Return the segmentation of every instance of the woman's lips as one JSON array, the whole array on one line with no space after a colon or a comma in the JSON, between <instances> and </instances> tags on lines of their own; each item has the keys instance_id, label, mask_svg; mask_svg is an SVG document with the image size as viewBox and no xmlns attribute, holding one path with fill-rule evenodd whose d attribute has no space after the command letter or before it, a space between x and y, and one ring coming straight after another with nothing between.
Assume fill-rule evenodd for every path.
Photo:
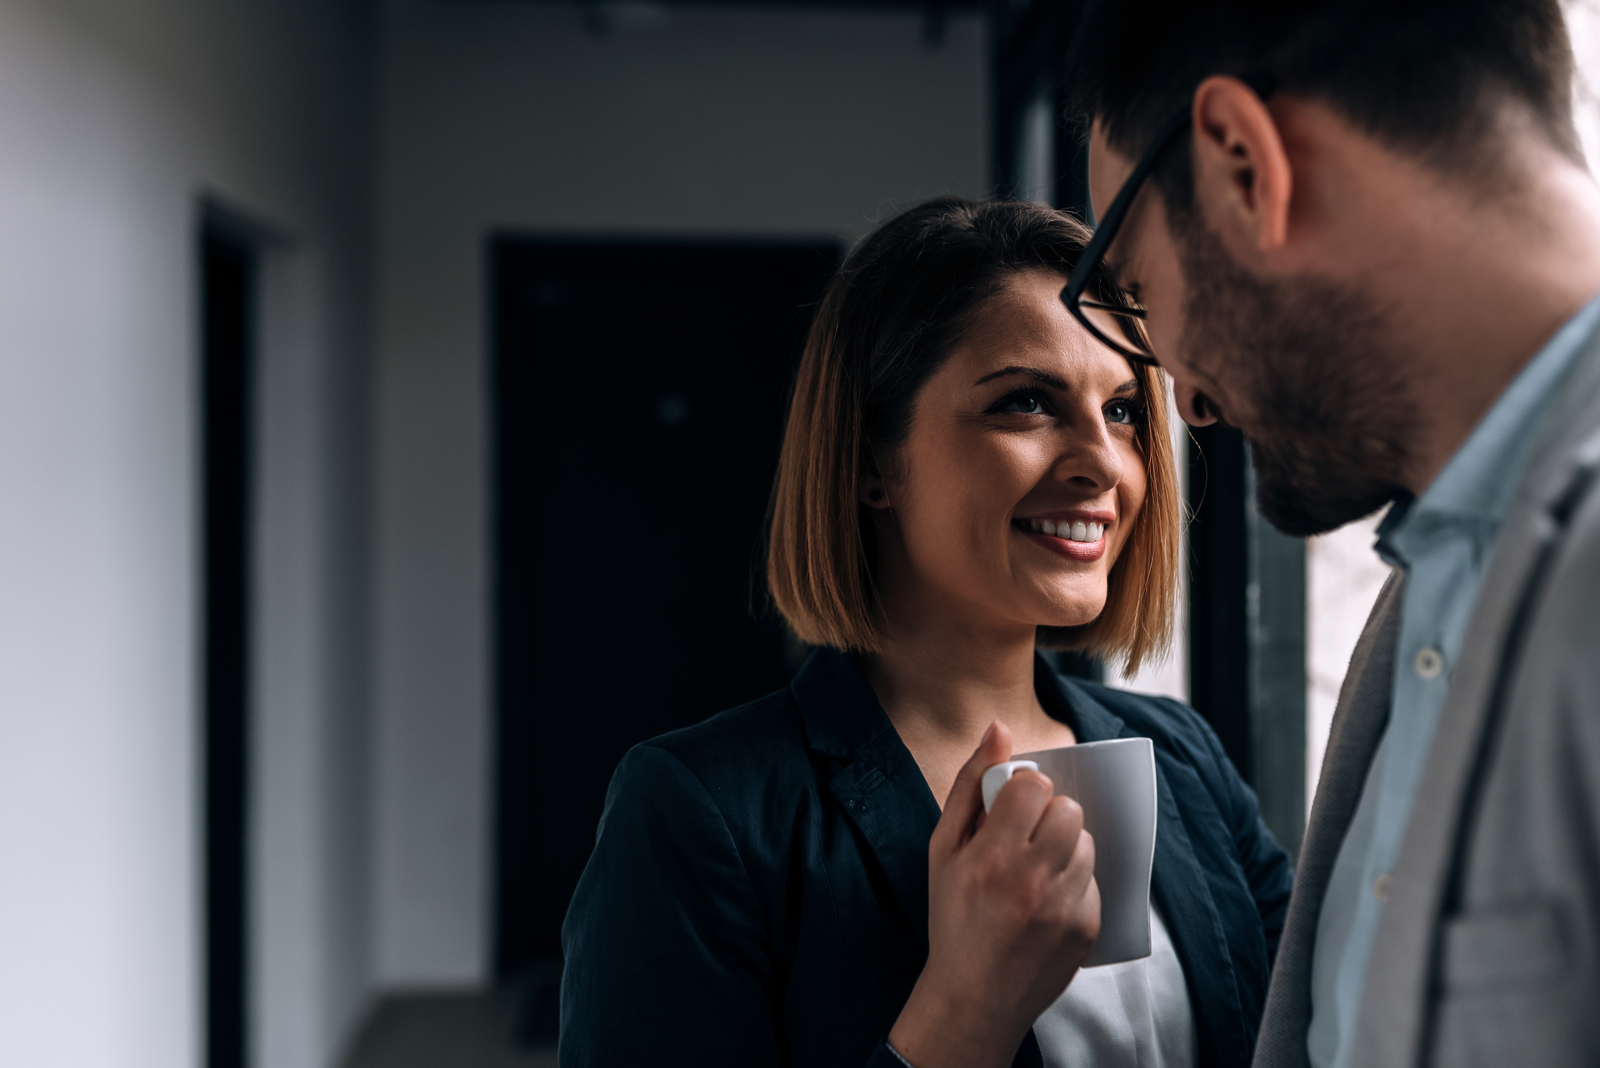
<instances>
[{"instance_id":1,"label":"woman's lips","mask_svg":"<svg viewBox=\"0 0 1600 1068\"><path fill-rule=\"evenodd\" d=\"M1105 523L1069 522L1053 523L1048 520L1017 519L1013 523L1013 528L1048 550L1073 560L1092 562L1101 558L1106 550ZM1054 531L1046 533L1052 526Z\"/></svg>"}]
</instances>

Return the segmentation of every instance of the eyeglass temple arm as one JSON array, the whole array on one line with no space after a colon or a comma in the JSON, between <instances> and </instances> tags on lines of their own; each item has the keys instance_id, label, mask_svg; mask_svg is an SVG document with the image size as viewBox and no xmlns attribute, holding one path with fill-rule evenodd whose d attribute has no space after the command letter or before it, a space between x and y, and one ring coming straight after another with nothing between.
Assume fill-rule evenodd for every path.
<instances>
[{"instance_id":1,"label":"eyeglass temple arm","mask_svg":"<svg viewBox=\"0 0 1600 1068\"><path fill-rule=\"evenodd\" d=\"M1115 305L1080 298L1077 303L1079 307L1096 309L1114 313L1132 318L1142 319L1146 317L1145 309L1127 306Z\"/></svg>"},{"instance_id":2,"label":"eyeglass temple arm","mask_svg":"<svg viewBox=\"0 0 1600 1068\"><path fill-rule=\"evenodd\" d=\"M1102 262L1110 242L1119 228L1139 191L1167 144L1190 123L1190 112L1186 110L1173 119L1138 163L1099 223L1094 236L1069 277L1068 292L1074 301L1079 301L1095 268Z\"/></svg>"},{"instance_id":3,"label":"eyeglass temple arm","mask_svg":"<svg viewBox=\"0 0 1600 1068\"><path fill-rule=\"evenodd\" d=\"M1081 303L1081 296L1096 266L1102 263L1106 252L1139 190L1170 141L1189 125L1192 117L1191 108L1186 108L1172 119L1139 162L1096 227L1094 236L1070 274L1067 291L1073 302ZM1273 91L1278 80L1271 73L1257 72L1241 79L1264 101Z\"/></svg>"}]
</instances>

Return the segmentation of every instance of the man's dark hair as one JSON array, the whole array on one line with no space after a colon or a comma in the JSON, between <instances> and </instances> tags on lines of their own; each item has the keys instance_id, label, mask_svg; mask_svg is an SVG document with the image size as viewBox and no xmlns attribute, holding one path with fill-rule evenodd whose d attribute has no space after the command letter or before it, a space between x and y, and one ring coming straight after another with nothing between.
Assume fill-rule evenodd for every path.
<instances>
[{"instance_id":1,"label":"man's dark hair","mask_svg":"<svg viewBox=\"0 0 1600 1068\"><path fill-rule=\"evenodd\" d=\"M1498 160L1483 158L1482 146L1504 102L1517 101L1556 147L1576 161L1583 160L1571 119L1572 52L1558 0L1091 0L1074 40L1067 70L1074 110L1082 120L1100 119L1108 143L1131 160L1142 155L1167 123L1191 105L1195 87L1209 75L1266 76L1277 91L1320 99L1396 151L1408 152L1455 173L1497 170ZM1170 206L1185 208L1192 202L1191 153L1175 149L1164 154L1156 174Z\"/></svg>"}]
</instances>

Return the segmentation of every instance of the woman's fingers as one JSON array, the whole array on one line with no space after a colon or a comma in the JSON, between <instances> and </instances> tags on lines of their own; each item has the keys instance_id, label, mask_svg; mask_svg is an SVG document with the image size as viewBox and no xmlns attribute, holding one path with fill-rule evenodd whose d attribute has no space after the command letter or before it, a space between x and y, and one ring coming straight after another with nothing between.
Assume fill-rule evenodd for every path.
<instances>
[{"instance_id":1,"label":"woman's fingers","mask_svg":"<svg viewBox=\"0 0 1600 1068\"><path fill-rule=\"evenodd\" d=\"M1098 885L1093 875L1094 863L1094 846L1092 836L1087 832L1082 832L1071 861L1062 876L1067 901L1077 903L1073 912L1077 919L1075 926L1078 934L1090 946L1098 938L1101 918L1101 905Z\"/></svg>"},{"instance_id":2,"label":"woman's fingers","mask_svg":"<svg viewBox=\"0 0 1600 1068\"><path fill-rule=\"evenodd\" d=\"M986 731L977 748L958 774L945 804L943 814L933 834L932 846L945 852L953 851L968 834L977 818L983 811L981 783L983 774L991 765L1005 762L1011 755L1011 736L1008 726L996 719Z\"/></svg>"},{"instance_id":3,"label":"woman's fingers","mask_svg":"<svg viewBox=\"0 0 1600 1068\"><path fill-rule=\"evenodd\" d=\"M1042 818L1053 802L1054 790L1050 779L1039 772L1020 770L999 791L985 821L983 832L997 836L993 840L1010 840L1018 849L1027 849Z\"/></svg>"},{"instance_id":4,"label":"woman's fingers","mask_svg":"<svg viewBox=\"0 0 1600 1068\"><path fill-rule=\"evenodd\" d=\"M1063 875L1069 895L1074 896L1084 892L1084 887L1094 885L1095 845L1092 835L1086 831L1082 831L1078 836L1067 864L1063 870ZM1098 901L1097 887L1094 892Z\"/></svg>"},{"instance_id":5,"label":"woman's fingers","mask_svg":"<svg viewBox=\"0 0 1600 1068\"><path fill-rule=\"evenodd\" d=\"M1082 809L1074 799L1059 795L1050 798L1032 829L1030 849L1056 873L1066 869L1073 859L1080 837L1084 837Z\"/></svg>"}]
</instances>

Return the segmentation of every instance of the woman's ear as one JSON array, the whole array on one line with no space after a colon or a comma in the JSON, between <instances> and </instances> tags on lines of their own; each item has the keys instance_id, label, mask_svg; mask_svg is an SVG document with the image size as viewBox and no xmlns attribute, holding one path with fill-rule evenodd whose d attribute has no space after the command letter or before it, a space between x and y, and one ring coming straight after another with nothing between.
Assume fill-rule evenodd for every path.
<instances>
[{"instance_id":1,"label":"woman's ear","mask_svg":"<svg viewBox=\"0 0 1600 1068\"><path fill-rule=\"evenodd\" d=\"M868 473L859 481L858 498L863 504L876 509L892 511L892 505L890 501L882 478L875 473Z\"/></svg>"}]
</instances>

